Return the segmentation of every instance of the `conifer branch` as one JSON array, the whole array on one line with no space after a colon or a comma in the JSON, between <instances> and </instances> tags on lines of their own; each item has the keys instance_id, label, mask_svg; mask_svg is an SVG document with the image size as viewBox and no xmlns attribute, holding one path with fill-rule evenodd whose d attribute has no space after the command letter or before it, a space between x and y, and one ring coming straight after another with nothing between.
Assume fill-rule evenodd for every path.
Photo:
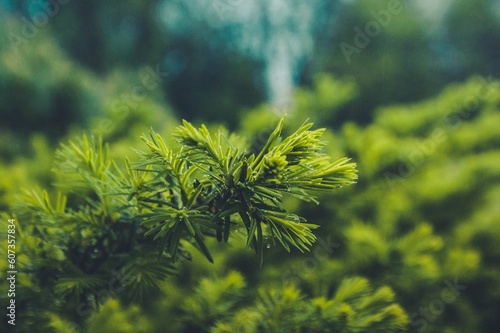
<instances>
[{"instance_id":1,"label":"conifer branch","mask_svg":"<svg viewBox=\"0 0 500 333\"><path fill-rule=\"evenodd\" d=\"M94 295L117 270L131 275L126 286L133 298L140 298L150 290L157 290L159 282L174 270L172 264L180 259L189 259L190 255L185 249L186 241L198 248L209 261L214 261L206 238L215 238L220 242L229 242L234 228L246 229L246 247L254 250L261 265L264 257L265 237L289 250L293 247L306 252L317 238L312 231L319 226L286 210L282 203L285 195L292 195L306 201L317 201L310 191L319 190L332 190L354 183L357 178L355 164L344 158L334 162L321 151L325 143L319 140L325 129L311 131L312 124L306 123L285 139L281 135L284 124L283 118L277 125L262 150L255 154L249 153L250 149L242 145L242 139L221 130L214 134L204 126L197 128L185 120L172 135L182 147L175 149L167 146L164 139L152 130L149 136L142 136L147 151L136 150L141 160L133 162L126 160L123 168L108 157L107 146L98 138L84 136L61 145L56 152L55 172L59 180L55 185L59 192L55 200L42 188L26 192L23 198L23 212L34 222L29 227L34 234L51 235L48 246L57 247L57 253L47 250L47 260L56 255L60 265L51 266L55 293L65 298L86 299L93 298L97 307L101 301Z\"/></svg>"},{"instance_id":2,"label":"conifer branch","mask_svg":"<svg viewBox=\"0 0 500 333\"><path fill-rule=\"evenodd\" d=\"M332 162L330 157L321 152L325 144L320 139L325 129L311 131L312 123L305 123L291 135L283 139L281 135L284 124L284 117L278 124L259 153L250 155L246 149L239 149L220 130L214 135L203 125L198 129L185 120L174 134L174 139L183 146L175 153L167 147L161 137L152 130L149 137L142 137L150 152L137 151L143 160L135 164L136 170L155 174L153 180L142 189L161 195L156 205L146 206L147 213L142 215L143 224L151 227L147 234L154 234L154 239L165 238L164 246L169 250L172 260L176 260L175 253L182 234L193 241L211 261L210 256L202 235L214 229L219 241L228 241L232 225L242 224L247 231L247 247L253 247L262 265L264 237L264 229L288 251L291 246L305 252L316 239L311 230L317 228L316 224L306 223L305 219L284 211L281 203L284 195L289 194L306 201L317 201L310 191L318 190L327 191L353 184L357 178L355 164L344 158Z\"/></svg>"}]
</instances>

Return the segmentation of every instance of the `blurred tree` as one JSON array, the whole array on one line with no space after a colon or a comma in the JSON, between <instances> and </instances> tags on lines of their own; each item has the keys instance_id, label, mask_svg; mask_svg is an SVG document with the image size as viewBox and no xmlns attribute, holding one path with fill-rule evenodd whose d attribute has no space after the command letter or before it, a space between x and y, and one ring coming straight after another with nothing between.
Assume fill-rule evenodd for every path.
<instances>
[{"instance_id":1,"label":"blurred tree","mask_svg":"<svg viewBox=\"0 0 500 333\"><path fill-rule=\"evenodd\" d=\"M179 113L189 119L211 119L224 122L234 129L240 111L257 105L265 100L267 83L263 75L266 66L263 59L254 57L243 48L235 47L241 27L223 23L234 22L238 17L220 17L215 5L202 2L196 6L172 0L156 1L127 0L116 6L110 1L70 2L58 4L57 12L48 0L11 2L4 0L4 6L22 18L24 24L31 24L38 15L48 15L49 19L40 30L48 31L72 58L101 74L107 74L119 67L128 70L149 66L168 75L162 83L163 93ZM416 4L403 0L381 1L348 1L338 4L318 0L317 7L321 9L308 30L315 45L314 57L304 57L298 73L293 74L302 85L313 85L316 76L326 71L355 82L359 89L359 96L345 105L329 123L337 125L347 120L365 123L371 121L375 107L389 103L414 101L432 94L450 80L463 79L472 74L499 75L497 60L498 11L493 1L455 2L444 14L445 18L436 29L432 29ZM236 2L220 7L226 14L239 9Z\"/></svg>"},{"instance_id":2,"label":"blurred tree","mask_svg":"<svg viewBox=\"0 0 500 333\"><path fill-rule=\"evenodd\" d=\"M173 105L184 118L192 120L210 120L220 122L231 128L236 127L242 109L253 107L264 100L265 92L263 81L258 74L262 64L245 56L224 44L223 40L208 27L202 24L193 24L192 30L186 35L179 35L172 38L171 47L166 55L165 62L165 69L169 74L166 86L166 92Z\"/></svg>"},{"instance_id":3,"label":"blurred tree","mask_svg":"<svg viewBox=\"0 0 500 333\"><path fill-rule=\"evenodd\" d=\"M256 69L261 65L229 47L223 33L216 34L213 28L184 12L182 19L189 21L188 28L181 32L175 27L164 24L161 2L149 0L145 1L129 0L122 2L117 7L108 1L102 1L55 3L57 7L47 0L34 1L22 1L9 8L19 20L18 27L8 29L19 35L27 25L32 27L38 16L43 15L48 19L40 28L36 28L36 38L29 38L30 43L44 38L48 33L66 53L73 60L103 77L116 70L136 70L142 67L149 67L163 78L161 85L162 94L184 118L191 119L201 118L218 120L232 127L237 123L237 111L243 107L251 107L264 100L265 91ZM55 43L51 48L58 49ZM81 121L77 118L72 121Z\"/></svg>"},{"instance_id":4,"label":"blurred tree","mask_svg":"<svg viewBox=\"0 0 500 333\"><path fill-rule=\"evenodd\" d=\"M73 58L98 72L105 73L117 66L124 66L133 68L161 63L168 43L168 35L165 35L161 29L156 13L157 1L150 0L146 1L130 0L120 2L119 6L115 5L108 1L91 0L84 3L78 2L69 2L61 7L60 11L51 22L52 29L61 46L70 53Z\"/></svg>"},{"instance_id":5,"label":"blurred tree","mask_svg":"<svg viewBox=\"0 0 500 333\"><path fill-rule=\"evenodd\" d=\"M428 38L422 22L410 3L406 1L386 1L379 0L370 2L358 1L345 2L340 10L342 14L332 25L328 26L330 39L325 43L318 45L318 55L311 71L327 71L354 81L359 89L359 96L340 110L334 118L332 124L339 124L347 120L352 120L362 123L367 123L371 121L376 107L383 104L414 101L433 94L437 88L443 84L431 52Z\"/></svg>"},{"instance_id":6,"label":"blurred tree","mask_svg":"<svg viewBox=\"0 0 500 333\"><path fill-rule=\"evenodd\" d=\"M443 26L445 38L448 42L452 50L453 56L452 79L457 79L462 80L471 74L477 74L487 76L492 75L496 77L500 76L500 11L497 1L474 0L470 1L461 0L452 2L451 7L445 18Z\"/></svg>"}]
</instances>

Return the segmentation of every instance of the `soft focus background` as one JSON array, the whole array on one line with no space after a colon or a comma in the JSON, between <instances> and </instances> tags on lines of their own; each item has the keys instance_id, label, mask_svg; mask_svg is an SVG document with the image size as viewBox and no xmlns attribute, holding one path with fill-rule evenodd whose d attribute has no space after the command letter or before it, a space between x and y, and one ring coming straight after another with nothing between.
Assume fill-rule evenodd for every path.
<instances>
[{"instance_id":1,"label":"soft focus background","mask_svg":"<svg viewBox=\"0 0 500 333\"><path fill-rule=\"evenodd\" d=\"M195 251L192 263L181 264L179 275L165 279L158 294L132 304L111 300L81 326L86 332L206 332L252 332L252 313L257 291L270 286L280 292L292 284L294 289L280 323L294 323L300 312L300 301L332 297L343 277L359 276L368 279L373 287L389 286L408 317L408 332L497 332L500 325L500 61L500 0L415 1L403 0L309 0L120 0L0 0L0 211L13 214L19 192L37 186L50 189L54 180L51 170L54 150L59 143L87 131L101 135L110 145L110 153L115 159L137 158L131 147L141 147L139 136L151 127L166 136L183 119L212 126L222 125L249 137L257 147L284 113L290 130L309 119L318 127L327 127L328 151L334 157L350 156L358 165L360 182L351 188L320 197L321 206L287 203L321 228L315 231L319 240L309 253L286 253L282 248L269 248L261 270L253 253L236 248L214 247L216 264L208 264ZM51 313L53 332L78 332L68 313ZM18 308L19 323L26 319ZM29 303L31 295L21 295L22 299ZM284 326L274 331L293 331Z\"/></svg>"}]
</instances>

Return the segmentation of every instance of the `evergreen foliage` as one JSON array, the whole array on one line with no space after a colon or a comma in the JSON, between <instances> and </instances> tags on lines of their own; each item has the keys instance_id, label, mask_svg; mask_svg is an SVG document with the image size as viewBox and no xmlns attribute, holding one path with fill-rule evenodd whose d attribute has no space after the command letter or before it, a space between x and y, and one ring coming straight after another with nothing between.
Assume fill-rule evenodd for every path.
<instances>
[{"instance_id":1,"label":"evergreen foliage","mask_svg":"<svg viewBox=\"0 0 500 333\"><path fill-rule=\"evenodd\" d=\"M252 58L231 46L240 33L208 25L196 15L227 2L232 11L245 10L239 1L212 1L204 8L178 1L181 7L203 8L167 13L158 1L123 0L118 7L110 1L60 1L0 0L0 149L0 239L7 239L7 219L16 219L16 327L0 320L0 332L387 332L498 332L500 301L500 167L500 118L499 59L500 24L498 6L494 1L462 0L449 3L441 18L418 10L427 4L392 1L318 1L328 8L315 16L314 58L304 59L294 77L298 86L285 123L272 106L263 105L266 85L262 75L267 61ZM187 122L178 125L169 104L185 119L202 119L208 126L196 127ZM356 181L353 164L340 156L351 156L358 164L360 179L356 186L346 186ZM5 309L8 284L0 282L0 305ZM236 135L217 127L214 120L239 129ZM336 131L312 129L305 119ZM401 6L400 12L387 17L391 6ZM0 246L0 258L7 258L7 246ZM0 259L0 271L7 272L7 260ZM472 74L484 75L456 85ZM145 134L153 123L157 132Z\"/></svg>"},{"instance_id":2,"label":"evergreen foliage","mask_svg":"<svg viewBox=\"0 0 500 333\"><path fill-rule=\"evenodd\" d=\"M177 128L174 137L181 146L176 150L169 149L160 135L151 130L150 138L143 136L143 140L150 152L137 151L141 158L138 162L126 161L124 169L108 157L108 147L100 139L83 135L81 139L62 144L56 152L54 171L58 177L56 198L51 198L46 190L38 188L24 193L19 210L19 219L29 222L24 225L23 252L35 260L27 260L25 269L33 274L31 280L61 302L55 308L70 300L96 309L107 299L99 292L110 288L111 280L117 271L127 277L126 282L120 281L118 288L126 288L128 300L139 300L158 291L159 282L172 272L174 263L180 259L188 259L191 255L183 246L184 242L194 243L209 261L213 261L205 240L206 236L215 236L219 242L228 242L232 230L239 228L247 231L246 247L254 248L262 265L265 237L281 244L290 252L291 245L304 252L313 244L315 237L311 230L319 227L284 209L281 204L283 195L288 194L307 201L317 201L308 190L331 190L354 183L357 177L354 163L348 163L347 157L333 162L321 150L324 144L320 139L324 129L310 131L312 124L305 123L293 134L285 138L281 137L283 118L272 133L263 149L257 154L252 154L241 144L242 140L221 130L213 136L205 126L197 129L187 121Z\"/></svg>"},{"instance_id":3,"label":"evergreen foliage","mask_svg":"<svg viewBox=\"0 0 500 333\"><path fill-rule=\"evenodd\" d=\"M282 288L261 288L256 302L251 306L241 309L227 322L219 321L211 331L212 333L247 332L330 332L334 330L340 332L390 332L399 330L404 328L407 321L406 315L401 307L393 303L394 299L394 292L386 286L373 291L367 279L357 277L344 279L331 299L320 297L307 300L295 286L289 285ZM249 320L252 324L248 325Z\"/></svg>"},{"instance_id":4,"label":"evergreen foliage","mask_svg":"<svg viewBox=\"0 0 500 333\"><path fill-rule=\"evenodd\" d=\"M53 177L46 175L51 163L50 148L42 138L33 138L33 155L0 167L14 177L2 177L3 205L13 212L18 224L19 293L15 296L22 322L19 331L90 332L142 331L153 332L271 332L280 331L329 332L423 331L428 332L495 332L498 325L499 273L498 182L500 178L497 127L500 101L498 82L487 78L474 78L464 84L450 86L437 97L420 103L380 108L373 124L365 127L349 123L336 133L305 128L298 119L306 110L299 109L281 125L281 139L265 148L275 129L265 131L264 107L249 113L240 130L250 138L248 144L244 138L222 131L182 124L175 132L173 142L152 132L144 140L138 159L126 147L140 144L132 131L124 136L109 136L110 146L89 135L66 141L56 152ZM261 220L265 264L259 269L259 257L244 249L246 245L258 253L258 230L249 244L249 231L239 213L221 205L223 195L249 215L253 214L243 194L239 197L234 179L240 179L244 160L262 165L252 171L261 183L249 183L248 188L261 186L282 196L278 202L265 198L266 204L283 208L292 223L321 225L305 255L283 237L291 252L285 257L279 239L273 241L269 223ZM304 193L281 190L288 178L276 171L295 173L289 147L302 141L289 139L298 134L323 148L310 150L311 164L315 155L352 156L358 163L361 176L356 186L345 187L340 191L318 191L313 198L308 188L329 185L329 181L316 183L308 176ZM38 181L43 187L28 191L14 208L15 179L26 178L22 184ZM170 228L183 227L175 258L170 250L173 238L167 239ZM181 213L200 229L203 243L196 241ZM231 215L228 230L225 217L216 214L222 210ZM259 208L258 196L251 196L250 205ZM130 160L122 163L116 158L129 153ZM115 129L120 133L127 133L124 122ZM309 100L322 92L308 91ZM53 180L56 190L44 191ZM224 163L218 163L212 156L223 156ZM191 205L184 212L179 203ZM165 251L157 258L165 240ZM336 144L322 145L324 139ZM0 269L5 270L5 262L0 261ZM225 243L225 230L231 231ZM205 259L208 252L214 264ZM324 164L326 170L336 162Z\"/></svg>"}]
</instances>

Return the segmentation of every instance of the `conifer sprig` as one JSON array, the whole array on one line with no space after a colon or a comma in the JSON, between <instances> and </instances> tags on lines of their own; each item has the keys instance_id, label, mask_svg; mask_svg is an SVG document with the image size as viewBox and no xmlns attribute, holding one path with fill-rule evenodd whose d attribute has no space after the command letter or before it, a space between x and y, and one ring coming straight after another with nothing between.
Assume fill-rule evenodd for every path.
<instances>
[{"instance_id":1,"label":"conifer sprig","mask_svg":"<svg viewBox=\"0 0 500 333\"><path fill-rule=\"evenodd\" d=\"M161 246L160 252L167 249L174 261L180 240L184 238L192 239L208 259L212 260L203 236L214 233L218 240L228 242L232 226L243 225L247 232L247 246L255 250L261 263L263 259L264 234L270 235L272 242L278 241L288 252L292 246L304 252L310 247L316 238L312 232L318 225L306 223L306 219L287 212L282 205L282 196L289 194L306 201L318 201L309 191L314 190L328 191L355 183L357 177L355 164L344 158L334 161L321 151L326 143L320 140L325 129L310 130L312 123L304 123L297 131L285 138L281 137L285 118L282 118L259 153L251 154L234 143L220 130L214 135L203 125L198 129L185 120L173 135L182 148L175 152L168 148L161 136L153 131L142 138L150 152L137 151L143 159L134 165L137 170L153 174L152 181L143 188L147 193L140 193L143 198L156 193L159 197L155 205L144 206L146 213L142 214L143 224L149 228L148 234L154 235L154 240L159 239Z\"/></svg>"},{"instance_id":2,"label":"conifer sprig","mask_svg":"<svg viewBox=\"0 0 500 333\"><path fill-rule=\"evenodd\" d=\"M319 226L283 208L283 199L288 194L307 201L316 201L311 190L331 190L354 183L357 177L355 166L346 157L333 162L322 150L325 144L321 139L324 129L311 130L312 124L306 123L288 137L282 137L284 118L278 124L261 150L253 155L241 138L222 130L212 133L204 126L197 128L185 120L172 135L181 147L169 147L161 136L153 131L143 138L147 151L136 150L140 159L134 162L126 160L123 168L108 157L106 145L101 139L86 135L62 145L56 152L54 171L58 175L57 197L51 197L47 191L38 189L26 193L23 198L23 219L33 221L28 227L30 233L45 236L50 235L50 241L43 244L46 262L57 262L61 264L47 267L54 292L64 298L93 299L96 307L101 302L98 293L113 276L114 272L130 275L127 283L119 286L128 289L133 298L139 298L146 293L157 290L159 282L175 268L172 264L180 258L190 259L190 254L185 250L187 241L197 247L209 261L213 261L206 238L213 237L220 242L228 242L235 228L246 230L246 247L255 250L262 265L265 245L270 242L281 244L288 252L293 247L301 251L307 251L316 239L312 231Z\"/></svg>"}]
</instances>

